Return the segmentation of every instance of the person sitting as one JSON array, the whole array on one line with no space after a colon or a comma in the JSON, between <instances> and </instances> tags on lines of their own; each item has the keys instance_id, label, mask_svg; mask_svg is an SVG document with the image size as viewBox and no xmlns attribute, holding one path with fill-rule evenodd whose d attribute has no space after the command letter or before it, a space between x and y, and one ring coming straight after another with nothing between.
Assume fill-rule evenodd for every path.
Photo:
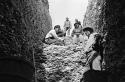
<instances>
[{"instance_id":1,"label":"person sitting","mask_svg":"<svg viewBox=\"0 0 125 82\"><path fill-rule=\"evenodd\" d=\"M103 56L103 48L101 44L102 38L103 37L99 34L93 31L93 29L89 27L87 27L82 30L87 34L88 38L87 44L86 45L84 51L87 56L87 61L85 65L86 66L87 66L89 70L84 73L84 82L107 82L106 80L106 76L103 74L102 69L102 65L101 67ZM82 80L81 82L83 82Z\"/></svg>"},{"instance_id":2,"label":"person sitting","mask_svg":"<svg viewBox=\"0 0 125 82\"><path fill-rule=\"evenodd\" d=\"M62 44L63 40L62 38L58 37L57 33L58 33L60 29L60 25L57 25L53 28L55 29L50 30L46 36L45 39L45 43L48 44Z\"/></svg>"},{"instance_id":3,"label":"person sitting","mask_svg":"<svg viewBox=\"0 0 125 82\"><path fill-rule=\"evenodd\" d=\"M79 23L79 21L78 23L76 19L76 24L75 22L74 27L75 27L72 32L73 42L75 44L82 43L83 42L82 29Z\"/></svg>"},{"instance_id":4,"label":"person sitting","mask_svg":"<svg viewBox=\"0 0 125 82\"><path fill-rule=\"evenodd\" d=\"M57 36L60 37L64 37L65 36L65 32L63 30L59 29L58 33L57 31Z\"/></svg>"},{"instance_id":5,"label":"person sitting","mask_svg":"<svg viewBox=\"0 0 125 82\"><path fill-rule=\"evenodd\" d=\"M88 36L83 32L83 43L82 41L84 48L85 46L86 45L88 40Z\"/></svg>"},{"instance_id":6,"label":"person sitting","mask_svg":"<svg viewBox=\"0 0 125 82\"><path fill-rule=\"evenodd\" d=\"M99 52L97 48L95 48L97 49L93 48L93 45L97 44L96 43L96 39L98 39L94 36L100 35L98 33L94 32L92 28L88 27L84 28L83 30L88 37L88 40L86 45L84 49L84 52L87 53L88 56L91 56L89 57L88 62L90 58L91 61L92 58L91 57L94 57L92 56L93 54L94 53L98 53ZM93 64L93 69L97 70L101 70L101 69L100 65L95 65L100 67L96 68L95 68Z\"/></svg>"},{"instance_id":7,"label":"person sitting","mask_svg":"<svg viewBox=\"0 0 125 82\"><path fill-rule=\"evenodd\" d=\"M74 27L78 27L76 26L81 24L80 23L78 20L79 19L75 19Z\"/></svg>"}]
</instances>

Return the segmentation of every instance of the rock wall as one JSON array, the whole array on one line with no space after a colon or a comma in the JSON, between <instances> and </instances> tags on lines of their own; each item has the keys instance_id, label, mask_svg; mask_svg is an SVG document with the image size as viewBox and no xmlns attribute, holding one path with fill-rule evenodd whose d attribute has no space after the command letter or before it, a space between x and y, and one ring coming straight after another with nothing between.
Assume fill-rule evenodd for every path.
<instances>
[{"instance_id":1,"label":"rock wall","mask_svg":"<svg viewBox=\"0 0 125 82\"><path fill-rule=\"evenodd\" d=\"M87 10L84 17L83 23L83 27L90 27L94 28L94 30L98 32L102 31L104 26L105 26L105 20L104 22L105 14L104 12L103 14L105 5L105 0L87 0L89 1L88 4Z\"/></svg>"},{"instance_id":2,"label":"rock wall","mask_svg":"<svg viewBox=\"0 0 125 82\"><path fill-rule=\"evenodd\" d=\"M0 43L2 47L0 47L3 53L5 54L4 51L10 53L11 53L11 50L16 51L12 54L21 53L19 54L23 53L21 52L23 44L23 43L28 45L28 47L36 47L42 43L42 40L46 34L51 28L51 18L49 14L49 8L48 1L46 0L23 0L25 1L19 0L14 0L10 1L4 0L6 1L1 1L1 9L0 9L2 12L0 14L0 23L1 29L0 27L1 39L1 43ZM4 39L5 37L5 41ZM7 28L4 28L5 27Z\"/></svg>"},{"instance_id":3,"label":"rock wall","mask_svg":"<svg viewBox=\"0 0 125 82\"><path fill-rule=\"evenodd\" d=\"M0 3L0 40L0 53L1 53L0 57L7 56L7 57L14 56L22 58L25 60L29 61L33 63L33 54L35 54L35 58L39 58L38 54L39 55L42 54L42 49L38 49L40 48L38 47L42 45L42 41L47 32L51 29L51 18L49 14L49 5L47 0L1 0Z\"/></svg>"},{"instance_id":4,"label":"rock wall","mask_svg":"<svg viewBox=\"0 0 125 82\"><path fill-rule=\"evenodd\" d=\"M110 72L109 77L109 82L124 82L125 80L125 70L124 72L125 66L125 44L125 22L124 24L125 16L125 11L124 0L90 0L89 3L89 5L83 23L84 26L90 26L94 28L94 29L98 31L98 28L101 31L100 29L106 29L104 30L108 33L106 37L106 42L104 52L104 54L106 62L106 70ZM100 3L100 6L96 4L99 3ZM100 8L101 10L97 9Z\"/></svg>"},{"instance_id":5,"label":"rock wall","mask_svg":"<svg viewBox=\"0 0 125 82\"><path fill-rule=\"evenodd\" d=\"M112 80L112 82L124 82L125 80L125 69L124 71L125 65L125 44L124 46L125 42L125 22L124 24L125 17L125 13L124 13L125 11L124 0L119 0L121 1L115 0L106 0L105 16L106 26L106 27L108 30L107 40L107 44L106 47L107 45L106 52L106 58L105 58L107 61L107 66L109 70L112 74L111 76ZM117 76L114 76L115 75ZM118 79L115 79L116 78Z\"/></svg>"}]
</instances>

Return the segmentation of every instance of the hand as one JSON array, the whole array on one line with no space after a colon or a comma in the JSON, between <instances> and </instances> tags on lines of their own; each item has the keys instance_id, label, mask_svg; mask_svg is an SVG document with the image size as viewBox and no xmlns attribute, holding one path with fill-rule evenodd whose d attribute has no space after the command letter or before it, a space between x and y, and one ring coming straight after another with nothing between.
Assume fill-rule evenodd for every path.
<instances>
[{"instance_id":1,"label":"hand","mask_svg":"<svg viewBox=\"0 0 125 82\"><path fill-rule=\"evenodd\" d=\"M59 38L60 42L61 41L65 40L63 38Z\"/></svg>"},{"instance_id":2,"label":"hand","mask_svg":"<svg viewBox=\"0 0 125 82\"><path fill-rule=\"evenodd\" d=\"M105 65L105 62L103 60L102 65Z\"/></svg>"},{"instance_id":3,"label":"hand","mask_svg":"<svg viewBox=\"0 0 125 82\"><path fill-rule=\"evenodd\" d=\"M86 51L83 52L86 54L88 54L88 52Z\"/></svg>"}]
</instances>

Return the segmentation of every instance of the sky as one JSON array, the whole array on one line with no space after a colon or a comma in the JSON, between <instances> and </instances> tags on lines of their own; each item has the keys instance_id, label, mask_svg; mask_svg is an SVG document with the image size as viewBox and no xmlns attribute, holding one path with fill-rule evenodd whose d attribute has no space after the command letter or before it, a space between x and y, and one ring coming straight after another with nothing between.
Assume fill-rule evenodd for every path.
<instances>
[{"instance_id":1,"label":"sky","mask_svg":"<svg viewBox=\"0 0 125 82\"><path fill-rule=\"evenodd\" d=\"M63 28L64 22L66 17L69 17L70 22L71 20L72 25L72 27L75 21L75 19L77 19L82 22L84 17L84 13L85 14L88 3L88 0L48 0L49 2L49 10L52 20L52 25L53 27L58 24L59 26L60 24L61 28Z\"/></svg>"}]
</instances>

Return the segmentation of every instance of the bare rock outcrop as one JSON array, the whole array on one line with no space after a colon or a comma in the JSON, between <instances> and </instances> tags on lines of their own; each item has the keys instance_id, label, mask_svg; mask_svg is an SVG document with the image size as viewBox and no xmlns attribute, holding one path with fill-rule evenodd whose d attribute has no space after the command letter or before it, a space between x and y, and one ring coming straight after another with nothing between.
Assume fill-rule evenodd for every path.
<instances>
[{"instance_id":1,"label":"bare rock outcrop","mask_svg":"<svg viewBox=\"0 0 125 82\"><path fill-rule=\"evenodd\" d=\"M39 59L39 56L37 55L41 54L42 50L39 49L39 45L42 45L42 41L47 32L51 29L51 18L49 14L49 5L47 0L1 0L0 3L0 40L0 58L6 57L10 58L16 57L15 59L19 58L22 60L27 61L32 63L33 66L33 55L35 55L35 59L37 56ZM5 69L2 66L0 70ZM33 73L29 75L31 75L35 72L33 70L31 73ZM13 68L12 69L11 71L15 69L16 71L16 68ZM23 66L25 67L21 69L25 69L26 66ZM8 69L7 66L5 70ZM1 63L0 63L1 66L3 64ZM20 82L24 82L26 81L22 81ZM16 66L16 63L15 65L14 67ZM13 67L14 66L10 66L11 67ZM27 75L29 72L27 71L28 72ZM14 73L13 71L12 73ZM18 67L20 66L17 66ZM26 70L25 72L26 73Z\"/></svg>"},{"instance_id":2,"label":"bare rock outcrop","mask_svg":"<svg viewBox=\"0 0 125 82\"><path fill-rule=\"evenodd\" d=\"M105 47L104 51L104 55L106 62L106 70L110 72L109 77L109 82L124 82L125 80L125 69L124 71L125 63L125 44L125 22L124 24L125 16L125 11L124 0L89 0L89 3L83 24L85 26L89 26L93 27L96 31L98 31L102 33L103 31L107 32Z\"/></svg>"},{"instance_id":3,"label":"bare rock outcrop","mask_svg":"<svg viewBox=\"0 0 125 82\"><path fill-rule=\"evenodd\" d=\"M104 12L105 4L105 0L87 0L89 1L86 13L85 14L83 22L83 27L92 27L94 30L99 32L102 31L105 24L104 17L105 19L105 12L104 14L105 10Z\"/></svg>"}]
</instances>

